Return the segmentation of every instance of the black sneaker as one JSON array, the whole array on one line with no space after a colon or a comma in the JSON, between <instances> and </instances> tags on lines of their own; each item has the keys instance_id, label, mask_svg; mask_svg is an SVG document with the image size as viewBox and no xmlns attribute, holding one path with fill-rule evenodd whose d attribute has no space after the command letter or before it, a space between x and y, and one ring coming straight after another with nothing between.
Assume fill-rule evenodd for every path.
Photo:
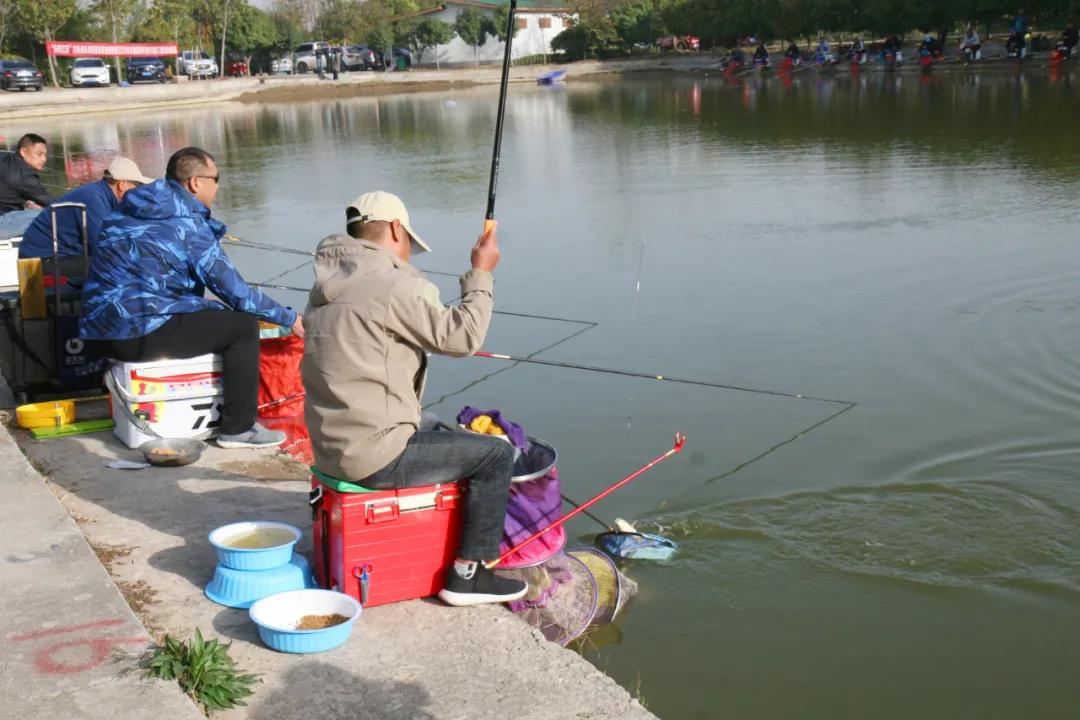
<instances>
[{"instance_id":1,"label":"black sneaker","mask_svg":"<svg viewBox=\"0 0 1080 720\"><path fill-rule=\"evenodd\" d=\"M452 606L468 606L488 603L509 602L520 599L526 594L528 587L527 582L500 577L478 561L470 578L461 577L453 565L448 569L444 588L438 594L440 599Z\"/></svg>"}]
</instances>

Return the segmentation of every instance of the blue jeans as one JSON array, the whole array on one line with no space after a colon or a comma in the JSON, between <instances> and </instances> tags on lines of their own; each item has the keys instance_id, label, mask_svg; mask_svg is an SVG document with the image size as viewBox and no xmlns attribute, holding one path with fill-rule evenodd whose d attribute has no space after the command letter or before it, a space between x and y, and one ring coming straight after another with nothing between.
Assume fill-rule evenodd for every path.
<instances>
[{"instance_id":1,"label":"blue jeans","mask_svg":"<svg viewBox=\"0 0 1080 720\"><path fill-rule=\"evenodd\" d=\"M457 554L462 559L488 561L497 558L503 530L514 459L514 450L511 444L501 439L473 433L437 430L420 430L410 438L404 451L384 468L358 484L373 489L405 488L469 480L465 498L463 538Z\"/></svg>"},{"instance_id":2,"label":"blue jeans","mask_svg":"<svg viewBox=\"0 0 1080 720\"><path fill-rule=\"evenodd\" d=\"M0 239L19 237L23 235L33 221L42 210L38 209L31 210L20 210L10 211L0 216Z\"/></svg>"}]
</instances>

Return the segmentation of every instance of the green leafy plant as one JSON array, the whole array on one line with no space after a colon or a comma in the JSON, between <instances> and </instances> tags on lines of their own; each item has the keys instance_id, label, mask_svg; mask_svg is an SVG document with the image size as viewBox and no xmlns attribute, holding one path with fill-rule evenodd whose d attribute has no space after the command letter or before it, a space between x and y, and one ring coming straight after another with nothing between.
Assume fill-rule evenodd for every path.
<instances>
[{"instance_id":1,"label":"green leafy plant","mask_svg":"<svg viewBox=\"0 0 1080 720\"><path fill-rule=\"evenodd\" d=\"M228 653L229 645L220 643L217 639L205 640L197 628L194 638L184 643L166 634L161 645L153 645L146 661L146 676L177 681L185 693L201 704L208 711L229 709L245 705L243 699L253 694L252 686L260 680L254 675L241 673Z\"/></svg>"}]
</instances>

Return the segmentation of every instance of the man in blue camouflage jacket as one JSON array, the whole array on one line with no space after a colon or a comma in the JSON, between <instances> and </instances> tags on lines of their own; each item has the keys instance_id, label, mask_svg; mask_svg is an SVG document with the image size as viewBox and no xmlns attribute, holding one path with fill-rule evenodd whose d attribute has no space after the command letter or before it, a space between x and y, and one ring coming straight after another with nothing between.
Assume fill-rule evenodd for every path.
<instances>
[{"instance_id":1,"label":"man in blue camouflage jacket","mask_svg":"<svg viewBox=\"0 0 1080 720\"><path fill-rule=\"evenodd\" d=\"M259 363L259 319L288 327L299 336L304 335L300 314L279 304L245 282L219 244L227 228L209 214L218 189L221 175L212 156L202 149L191 147L177 151L168 162L165 178L127 192L118 210L106 218L82 294L81 338L96 342L103 356L128 362L191 357L209 353L220 353L223 362L224 394L217 444L227 448L280 446L285 434L269 430L256 423ZM204 297L207 288L218 300Z\"/></svg>"}]
</instances>

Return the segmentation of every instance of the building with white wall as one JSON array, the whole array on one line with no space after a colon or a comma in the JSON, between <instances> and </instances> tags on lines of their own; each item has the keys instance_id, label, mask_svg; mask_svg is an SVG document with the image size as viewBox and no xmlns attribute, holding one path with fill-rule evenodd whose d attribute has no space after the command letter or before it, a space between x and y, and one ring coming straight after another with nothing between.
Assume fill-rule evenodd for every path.
<instances>
[{"instance_id":1,"label":"building with white wall","mask_svg":"<svg viewBox=\"0 0 1080 720\"><path fill-rule=\"evenodd\" d=\"M551 40L572 24L566 3L562 0L518 0L515 21L518 29L512 43L512 58L518 58L551 53ZM421 65L472 65L474 61L474 49L455 35L450 43L426 50L418 61ZM421 13L453 25L459 13L467 7L476 8L490 17L500 5L506 4L506 0L447 0L442 4ZM495 37L488 35L484 44L477 48L476 59L481 64L503 61L504 43Z\"/></svg>"}]
</instances>

